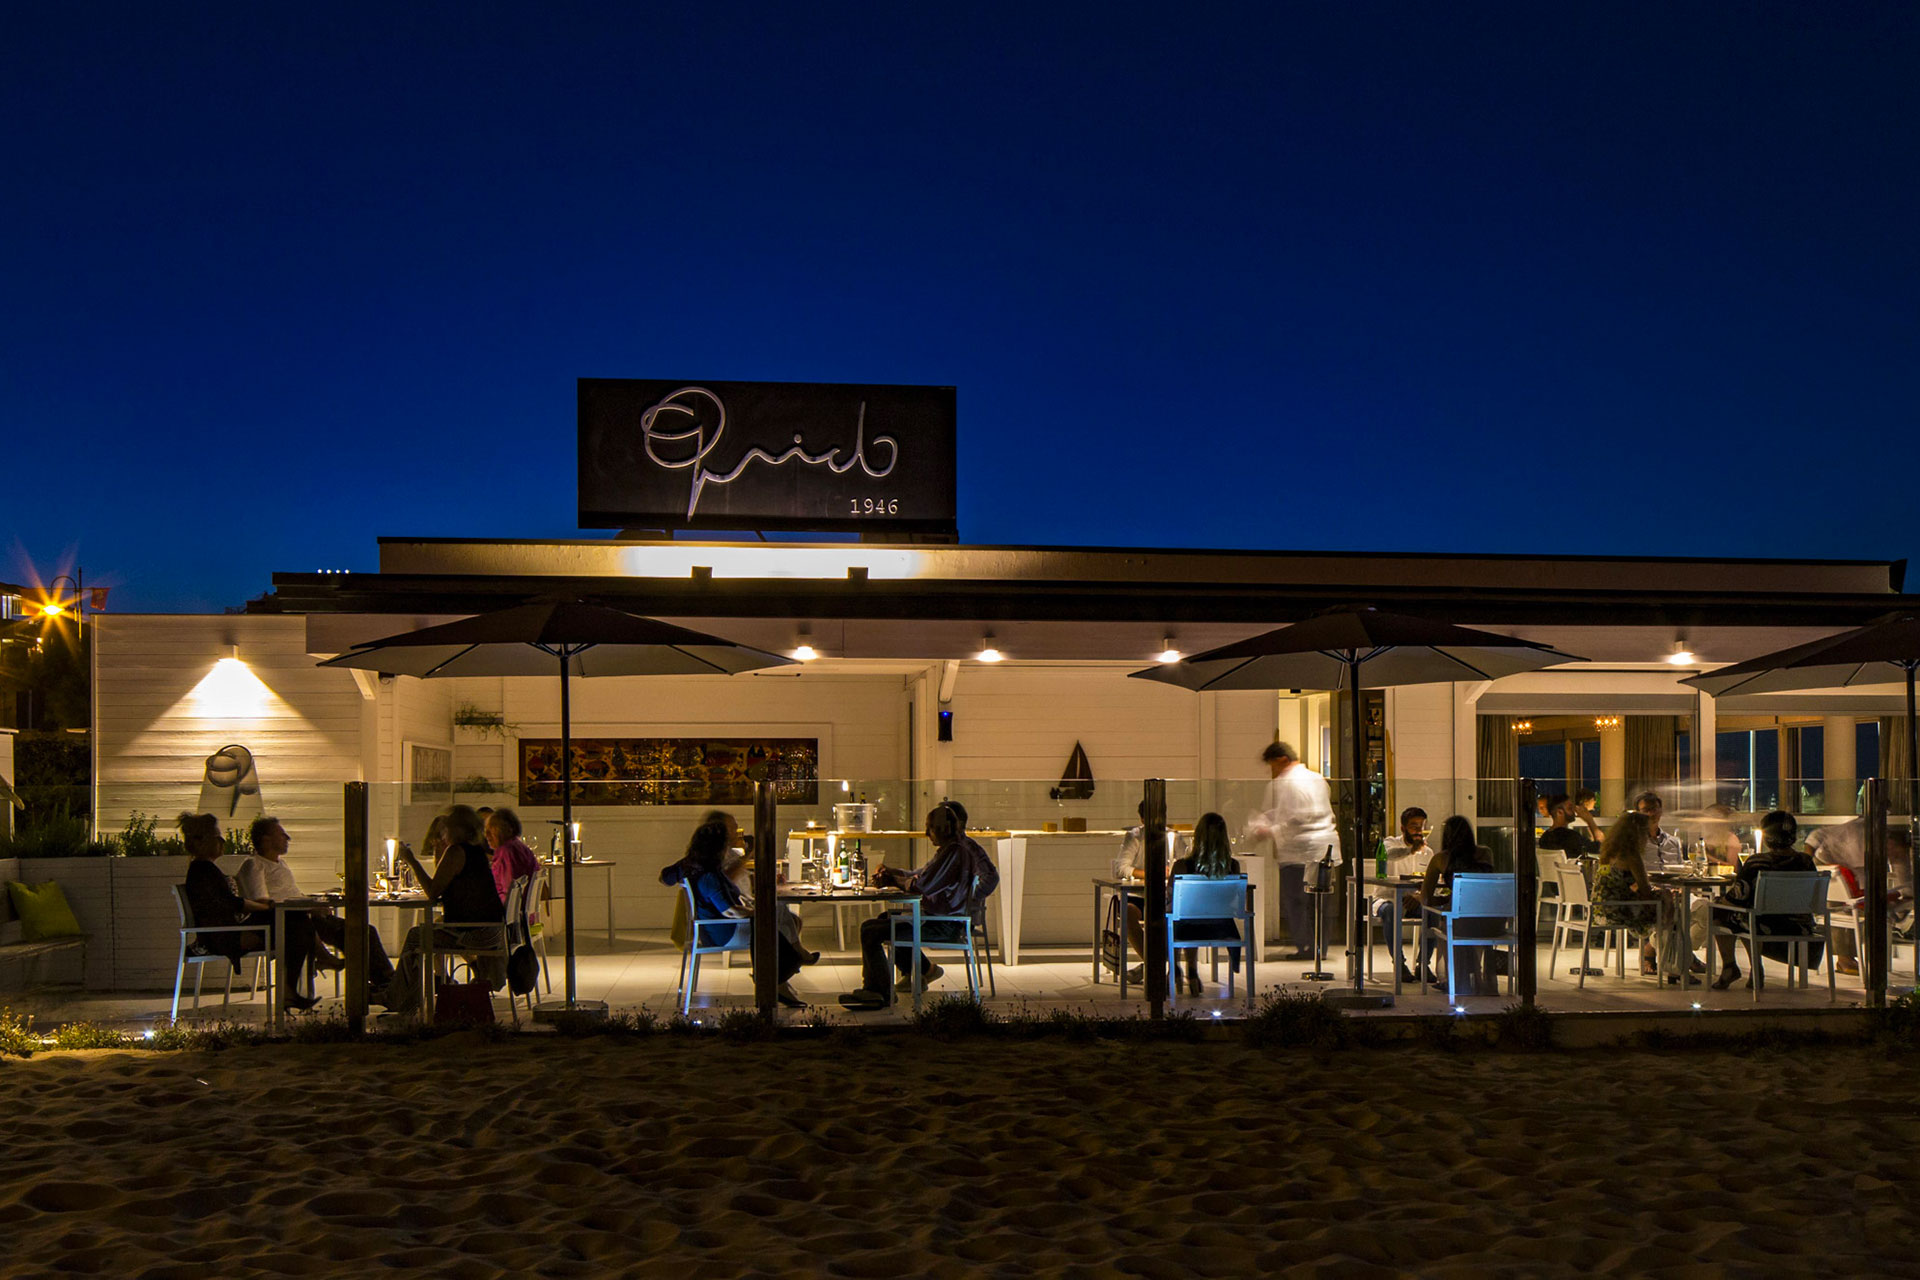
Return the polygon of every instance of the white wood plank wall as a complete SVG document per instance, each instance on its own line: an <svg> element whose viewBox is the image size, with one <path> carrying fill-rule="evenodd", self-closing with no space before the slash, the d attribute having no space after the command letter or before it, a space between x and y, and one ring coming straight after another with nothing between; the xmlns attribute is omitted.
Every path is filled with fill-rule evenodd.
<svg viewBox="0 0 1920 1280"><path fill-rule="evenodd" d="M306 650L305 619L260 615L111 615L96 623L96 824L108 834L123 829L132 810L156 816L165 835L180 811L198 809L206 756L224 745L237 742L254 753L264 809L282 819L293 842L289 862L304 887L319 889L334 885L339 863L343 783L362 778L362 699L350 672L320 669ZM226 689L210 675L236 644L241 662L259 685Z"/></svg>
<svg viewBox="0 0 1920 1280"><path fill-rule="evenodd" d="M1265 693L1203 695L1127 677L1124 669L1043 665L994 667L966 664L954 691L953 793L968 804L971 824L981 827L1037 827L1044 821L1083 816L1090 828L1119 829L1135 824L1144 778L1168 778L1170 817L1191 822L1206 807L1218 807L1237 830L1267 776L1258 754L1273 737L1276 699ZM1087 945L1091 935L1091 880L1109 872L1116 840L1090 837L1037 840L1029 846L1023 945ZM1085 747L1097 783L1089 801L1049 800L1077 740ZM1210 760L1209 777L1201 777L1203 758Z"/></svg>

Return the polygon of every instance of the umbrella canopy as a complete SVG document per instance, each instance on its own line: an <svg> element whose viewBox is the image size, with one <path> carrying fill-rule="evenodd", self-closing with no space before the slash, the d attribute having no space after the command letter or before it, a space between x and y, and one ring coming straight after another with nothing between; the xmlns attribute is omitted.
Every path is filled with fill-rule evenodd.
<svg viewBox="0 0 1920 1280"><path fill-rule="evenodd" d="M1920 825L1920 723L1916 723L1916 669L1920 667L1920 616L1910 612L1889 613L1866 626L1748 660L1682 681L1716 698L1732 694L1761 693L1904 682L1907 708L1908 808L1910 819Z"/></svg>
<svg viewBox="0 0 1920 1280"><path fill-rule="evenodd" d="M1197 654L1184 660L1131 673L1133 677L1177 685L1196 691L1231 690L1377 688L1468 679L1494 679L1580 659L1534 642L1417 617L1383 612L1369 606L1348 606L1325 611L1299 623ZM1364 772L1363 726L1357 710L1351 717L1351 745L1356 785L1352 837L1345 855L1348 872L1358 883L1356 919L1349 927L1350 939L1365 936L1364 860L1360 849L1369 821L1370 796ZM1348 958L1355 993L1363 989L1363 975L1356 943L1350 940Z"/></svg>
<svg viewBox="0 0 1920 1280"><path fill-rule="evenodd" d="M320 664L429 678L559 675L561 697L562 831L572 831L570 679L575 676L723 675L790 664L793 659L609 607L562 599L540 601L359 644L350 651ZM566 1004L570 1009L577 1002L571 848L564 838L563 882L568 906L564 934Z"/></svg>
<svg viewBox="0 0 1920 1280"><path fill-rule="evenodd" d="M1738 693L1763 693L1910 681L1920 661L1920 616L1910 613L1889 614L1861 628L1791 647L1682 681L1715 697Z"/></svg>
<svg viewBox="0 0 1920 1280"><path fill-rule="evenodd" d="M607 607L568 600L536 602L359 644L322 665L359 668L389 674L428 677L554 675L557 660L564 652L569 676L728 674L792 663L790 658L739 645L725 639Z"/></svg>
<svg viewBox="0 0 1920 1280"><path fill-rule="evenodd" d="M1321 689L1351 688L1354 664L1359 666L1361 687L1374 688L1475 679L1495 679L1579 659L1536 642L1358 606L1327 611L1293 625L1131 674L1135 677L1179 685L1194 690Z"/></svg>

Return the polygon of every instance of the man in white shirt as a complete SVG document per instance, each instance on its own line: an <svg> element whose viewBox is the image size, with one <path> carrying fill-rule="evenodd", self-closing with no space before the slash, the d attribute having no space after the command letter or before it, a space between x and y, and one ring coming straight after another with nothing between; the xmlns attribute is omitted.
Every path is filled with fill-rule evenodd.
<svg viewBox="0 0 1920 1280"><path fill-rule="evenodd" d="M253 822L248 834L255 853L244 861L234 877L243 898L254 901L282 902L306 898L284 858L290 847L290 839L279 819L264 815ZM295 937L309 932L317 942L307 943L316 969L327 970L343 968L345 961L337 952L345 946L345 922L324 907L313 906L304 918L289 914L289 957L296 955ZM376 1003L384 1003L384 992L394 972L377 930L369 925L367 932L367 975Z"/></svg>
<svg viewBox="0 0 1920 1280"><path fill-rule="evenodd" d="M1651 834L1647 848L1643 852L1643 862L1649 871L1657 870L1663 865L1683 863L1685 859L1684 850L1678 838L1662 829L1661 822L1664 810L1663 799L1656 793L1650 790L1641 792L1635 799L1634 809L1649 819Z"/></svg>
<svg viewBox="0 0 1920 1280"><path fill-rule="evenodd" d="M1385 875L1395 878L1423 876L1433 851L1428 839L1430 828L1428 815L1420 807L1409 807L1400 814L1400 834L1382 841L1380 855L1385 861ZM1391 886L1369 884L1369 895L1373 898L1372 910L1384 929L1391 929L1393 895L1400 893L1402 907L1401 920L1421 921L1420 895L1417 889L1398 890ZM1402 982L1418 982L1418 976L1402 962ZM1424 941L1421 950L1423 962L1428 949Z"/></svg>
<svg viewBox="0 0 1920 1280"><path fill-rule="evenodd" d="M1274 846L1281 906L1295 950L1287 959L1318 961L1313 946L1313 896L1305 892L1307 866L1322 859L1330 847L1336 863L1341 856L1328 783L1322 776L1300 763L1291 746L1277 740L1265 749L1262 758L1269 765L1272 778L1265 799L1266 808L1249 820L1248 835L1269 837Z"/></svg>
<svg viewBox="0 0 1920 1280"><path fill-rule="evenodd" d="M1114 880L1145 883L1145 853L1144 830L1145 805L1143 800L1136 809L1142 823L1125 831L1121 848L1113 861ZM1144 931L1144 895L1128 892L1121 895L1126 915L1126 936L1130 939L1136 956L1144 962L1145 956ZM1191 842L1189 835L1168 830L1168 866L1188 854ZM1143 981L1144 968L1136 965L1128 974L1129 981Z"/></svg>

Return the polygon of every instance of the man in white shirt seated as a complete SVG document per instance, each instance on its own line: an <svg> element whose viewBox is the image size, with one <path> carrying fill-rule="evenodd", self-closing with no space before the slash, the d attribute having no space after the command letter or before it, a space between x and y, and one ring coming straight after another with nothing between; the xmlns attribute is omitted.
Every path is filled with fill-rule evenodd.
<svg viewBox="0 0 1920 1280"><path fill-rule="evenodd" d="M1664 865L1680 864L1685 861L1684 850L1677 836L1663 830L1661 823L1664 810L1663 799L1655 792L1648 790L1639 794L1634 801L1634 810L1647 817L1651 830L1649 842L1643 853L1643 863L1648 871L1658 870Z"/></svg>
<svg viewBox="0 0 1920 1280"><path fill-rule="evenodd" d="M276 817L262 816L253 822L248 834L254 851L234 875L242 897L252 901L283 902L306 898L284 858L290 847L290 837ZM288 913L288 955L290 964L300 957L301 947L295 944L304 934L310 939L305 946L315 970L334 970L345 964L338 952L345 944L345 922L322 906L314 906L303 915ZM384 1003L385 990L394 972L377 930L369 925L367 932L367 975L375 1003Z"/></svg>
<svg viewBox="0 0 1920 1280"><path fill-rule="evenodd" d="M1430 831L1428 815L1420 807L1409 807L1400 814L1400 834L1382 841L1379 853L1385 864L1385 876L1396 879L1423 876L1434 849L1428 842ZM1401 901L1402 921L1421 921L1420 896L1418 888L1397 889L1391 885L1373 884L1368 887L1372 901L1371 909L1384 930L1392 927L1392 900L1397 891ZM1419 977L1402 961L1402 982L1417 982Z"/></svg>
<svg viewBox="0 0 1920 1280"><path fill-rule="evenodd" d="M1115 880L1144 883L1146 853L1144 837L1145 806L1143 801L1136 807L1141 823L1125 831L1121 848L1112 862ZM1130 940L1136 956L1144 962L1144 895L1127 892L1120 895L1126 914L1125 934ZM1169 830L1168 835L1168 867L1189 853L1191 841L1188 835ZM1143 981L1143 966L1135 966L1128 974L1129 981Z"/></svg>

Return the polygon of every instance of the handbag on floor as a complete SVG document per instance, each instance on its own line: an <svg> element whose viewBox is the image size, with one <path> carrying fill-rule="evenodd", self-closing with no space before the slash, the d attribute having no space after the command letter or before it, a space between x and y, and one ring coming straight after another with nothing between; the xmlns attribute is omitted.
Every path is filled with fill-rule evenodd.
<svg viewBox="0 0 1920 1280"><path fill-rule="evenodd" d="M1117 973L1125 955L1125 942L1120 927L1120 904L1123 899L1121 895L1116 895L1109 903L1106 920L1103 925L1100 944L1101 962L1108 970Z"/></svg>
<svg viewBox="0 0 1920 1280"><path fill-rule="evenodd" d="M495 1020L491 989L485 981L457 982L447 978L436 978L434 1020L435 1026L493 1024Z"/></svg>

